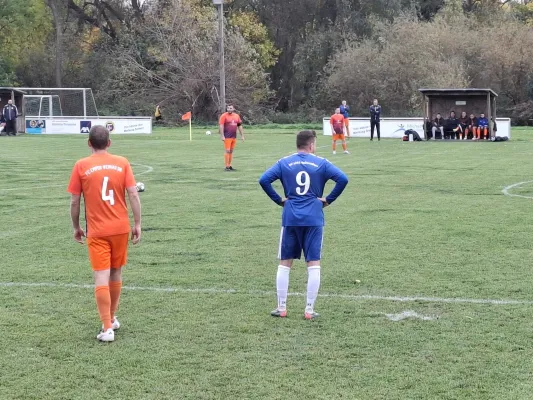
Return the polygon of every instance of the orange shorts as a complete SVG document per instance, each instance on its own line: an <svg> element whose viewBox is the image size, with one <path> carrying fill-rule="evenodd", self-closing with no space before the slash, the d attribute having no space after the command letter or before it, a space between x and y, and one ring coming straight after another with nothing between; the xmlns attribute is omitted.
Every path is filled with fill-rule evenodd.
<svg viewBox="0 0 533 400"><path fill-rule="evenodd" d="M235 138L229 138L231 139L226 138L224 141L224 146L226 150L233 150L235 147L237 139Z"/></svg>
<svg viewBox="0 0 533 400"><path fill-rule="evenodd" d="M344 141L345 139L345 135L343 134L334 134L333 137L333 141L340 140Z"/></svg>
<svg viewBox="0 0 533 400"><path fill-rule="evenodd" d="M87 242L90 262L94 271L99 271L114 268L119 268L127 264L127 256L129 233L128 233L105 237L87 238Z"/></svg>

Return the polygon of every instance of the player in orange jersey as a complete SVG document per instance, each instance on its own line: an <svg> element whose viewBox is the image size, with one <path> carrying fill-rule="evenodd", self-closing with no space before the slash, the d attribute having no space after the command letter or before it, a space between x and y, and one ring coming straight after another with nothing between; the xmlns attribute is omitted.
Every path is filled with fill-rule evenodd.
<svg viewBox="0 0 533 400"><path fill-rule="evenodd" d="M131 231L133 244L137 244L141 237L141 206L131 166L126 158L109 154L106 149L111 145L108 130L102 126L95 126L90 130L88 142L92 155L75 162L67 191L71 194L71 205L70 210L74 233L74 240L83 244L83 237L87 237L87 242L89 257L94 273L96 303L103 326L102 330L97 336L97 340L109 342L114 340L114 330L121 326L114 314L118 305L122 286L121 269L126 264L130 225L125 193L127 191L134 218L134 226ZM86 231L80 227L80 199L82 194L84 198L86 222Z"/></svg>
<svg viewBox="0 0 533 400"><path fill-rule="evenodd" d="M233 152L236 144L237 130L239 131L242 142L245 140L240 116L234 112L234 106L230 104L231 105L227 105L227 112L221 115L219 121L219 132L225 148L225 171L234 171L232 165Z"/></svg>
<svg viewBox="0 0 533 400"><path fill-rule="evenodd" d="M331 116L330 121L332 136L332 140L333 138L332 144L333 154L336 154L336 141L341 139L343 149L345 154L350 154L347 149L345 137L346 126L345 123L345 117L340 113L340 108L336 108L335 114Z"/></svg>

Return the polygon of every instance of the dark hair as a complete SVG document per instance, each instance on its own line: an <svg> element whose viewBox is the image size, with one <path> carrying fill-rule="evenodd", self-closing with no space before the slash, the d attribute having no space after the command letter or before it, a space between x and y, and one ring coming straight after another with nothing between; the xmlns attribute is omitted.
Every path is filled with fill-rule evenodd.
<svg viewBox="0 0 533 400"><path fill-rule="evenodd" d="M298 149L306 148L309 144L315 140L317 136L315 131L313 130L305 130L303 131L302 131L297 134L296 143Z"/></svg>
<svg viewBox="0 0 533 400"><path fill-rule="evenodd" d="M89 135L89 141L92 147L96 150L102 150L107 148L109 141L109 131L104 126L100 125L96 125L91 128Z"/></svg>

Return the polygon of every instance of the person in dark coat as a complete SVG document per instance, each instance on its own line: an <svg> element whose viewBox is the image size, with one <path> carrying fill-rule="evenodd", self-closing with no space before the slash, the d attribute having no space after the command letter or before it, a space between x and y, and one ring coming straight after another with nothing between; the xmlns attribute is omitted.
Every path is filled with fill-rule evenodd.
<svg viewBox="0 0 533 400"><path fill-rule="evenodd" d="M7 136L11 135L16 136L16 122L18 115L18 111L17 107L13 104L12 100L8 100L8 104L4 106L2 114L6 124L5 129Z"/></svg>

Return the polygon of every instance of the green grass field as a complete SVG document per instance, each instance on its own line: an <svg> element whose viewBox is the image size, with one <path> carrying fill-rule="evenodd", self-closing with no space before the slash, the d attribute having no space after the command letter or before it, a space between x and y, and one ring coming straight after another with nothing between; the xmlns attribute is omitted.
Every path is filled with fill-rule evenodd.
<svg viewBox="0 0 533 400"><path fill-rule="evenodd" d="M295 129L248 129L246 143L238 143L234 161L235 172L224 172L221 140L196 129L193 143L185 130L159 130L150 136L114 136L112 152L129 157L139 181L143 181L143 244L131 248L119 316L123 325L112 344L97 343L95 336L100 326L91 287L92 277L85 248L72 241L66 185L75 160L89 154L84 136L28 136L0 138L0 330L0 399L529 399L533 398L533 218L531 198L503 196L502 189L511 184L532 180L533 131L513 130L513 140L506 143L452 143L350 140L351 155L331 155L329 138L319 136L317 154L326 156L346 172L351 180L344 194L326 212L327 223L322 265L322 290L315 309L322 314L318 321L303 320L304 296L296 294L289 298L289 318L281 320L268 316L275 305L275 272L281 209L271 202L256 183L261 173L279 158L294 151ZM304 262L297 262L291 276L291 292L305 293L306 272ZM437 319L391 321L386 315L410 311ZM511 189L511 193L533 198L533 183Z"/></svg>

